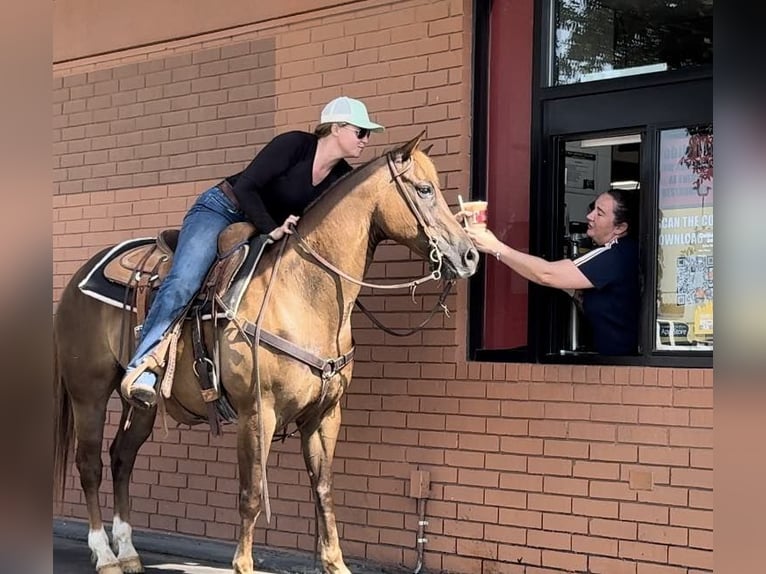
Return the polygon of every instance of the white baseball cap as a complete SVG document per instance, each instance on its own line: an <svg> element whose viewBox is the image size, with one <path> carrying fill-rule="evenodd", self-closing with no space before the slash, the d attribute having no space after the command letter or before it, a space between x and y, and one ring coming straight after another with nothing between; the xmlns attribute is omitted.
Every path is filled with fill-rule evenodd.
<svg viewBox="0 0 766 574"><path fill-rule="evenodd" d="M361 101L345 96L341 96L330 101L324 108L321 113L320 120L320 124L331 123L345 123L350 124L356 127L367 129L376 133L384 131L384 127L374 122L370 121L366 107Z"/></svg>

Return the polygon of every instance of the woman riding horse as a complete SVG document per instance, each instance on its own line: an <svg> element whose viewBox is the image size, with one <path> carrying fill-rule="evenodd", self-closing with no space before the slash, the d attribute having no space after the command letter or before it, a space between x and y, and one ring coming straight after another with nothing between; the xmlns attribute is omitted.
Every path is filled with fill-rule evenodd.
<svg viewBox="0 0 766 574"><path fill-rule="evenodd" d="M184 218L170 272L163 282L144 322L138 346L128 366L121 388L123 396L138 407L152 407L156 400L157 368L163 360L152 353L201 286L216 257L218 235L230 224L249 220L260 233L267 234L275 241L289 233L306 206L337 180L352 169L345 159L359 158L372 132L381 132L384 128L370 120L365 105L360 101L347 97L338 97L325 106L314 134L292 131L277 136L260 151L245 170L224 180L201 195Z"/></svg>
<svg viewBox="0 0 766 574"><path fill-rule="evenodd" d="M242 325L258 323L265 333L275 334L315 357L349 356L353 349L351 326L352 311L377 245L387 239L405 245L432 264L432 276L452 281L475 273L479 254L451 212L439 189L439 177L430 159L418 149L419 137L356 169L327 189L302 217L294 232L266 251L233 319L219 326L221 384L237 413L240 531L232 566L237 574L253 574L252 544L255 520L262 510L270 518L264 466L273 436L291 423L296 424L316 506L318 547L325 573L350 574L340 549L332 498L332 463L341 421L340 399L351 381L353 362L326 372L275 348L256 344ZM89 516L88 542L100 574L124 574L143 571L131 538L129 482L138 449L152 432L157 408L133 409L124 399L120 424L110 450L114 497L112 534L115 553L104 529L98 493L102 477L101 445L107 404L125 371L119 355L123 311L83 294L76 286L103 255L102 251L75 274L61 296L54 323L56 382L55 482L62 490L69 450L76 436L76 462ZM192 424L207 411L193 372L190 328L185 328L179 346L172 394L164 403L169 414L180 423ZM275 295L264 309L265 295L272 290Z"/></svg>

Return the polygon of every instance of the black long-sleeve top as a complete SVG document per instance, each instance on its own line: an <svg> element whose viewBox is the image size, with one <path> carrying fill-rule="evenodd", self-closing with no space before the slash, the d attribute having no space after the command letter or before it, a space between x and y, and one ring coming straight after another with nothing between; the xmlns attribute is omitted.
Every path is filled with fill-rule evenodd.
<svg viewBox="0 0 766 574"><path fill-rule="evenodd" d="M289 215L301 215L309 204L334 182L353 168L344 160L340 160L317 186L313 185L313 164L318 142L317 136L303 131L292 131L276 136L257 154L245 170L226 179L232 186L241 209L261 233L268 233L282 224Z"/></svg>

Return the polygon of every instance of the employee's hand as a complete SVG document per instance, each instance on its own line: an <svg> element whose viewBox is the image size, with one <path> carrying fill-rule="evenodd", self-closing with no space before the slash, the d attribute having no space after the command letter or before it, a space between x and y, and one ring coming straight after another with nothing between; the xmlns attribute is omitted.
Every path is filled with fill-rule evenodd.
<svg viewBox="0 0 766 574"><path fill-rule="evenodd" d="M293 232L293 226L298 223L299 217L295 215L289 215L281 226L276 228L269 233L270 238L275 242L280 240L286 235L291 235Z"/></svg>
<svg viewBox="0 0 766 574"><path fill-rule="evenodd" d="M455 218L458 223L464 223L471 214L472 213L465 210L460 210L462 211L459 211L455 214Z"/></svg>
<svg viewBox="0 0 766 574"><path fill-rule="evenodd" d="M483 229L469 226L465 229L467 234L479 251L486 253L494 253L498 252L503 244L497 238L491 230L487 229Z"/></svg>

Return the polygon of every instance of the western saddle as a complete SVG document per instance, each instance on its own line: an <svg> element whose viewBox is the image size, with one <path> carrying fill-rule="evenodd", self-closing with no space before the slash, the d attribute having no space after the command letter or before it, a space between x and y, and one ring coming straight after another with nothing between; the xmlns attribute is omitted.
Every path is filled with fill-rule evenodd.
<svg viewBox="0 0 766 574"><path fill-rule="evenodd" d="M137 324L142 324L149 306L152 290L160 285L170 271L180 232L177 228L160 231L155 242L135 247L108 262L104 269L104 275L110 281L129 288L134 288L133 305L137 315ZM240 249L255 232L254 226L247 222L231 224L218 237L218 259L212 268L202 288L204 292L213 288L213 294L223 295L244 257L244 250Z"/></svg>

